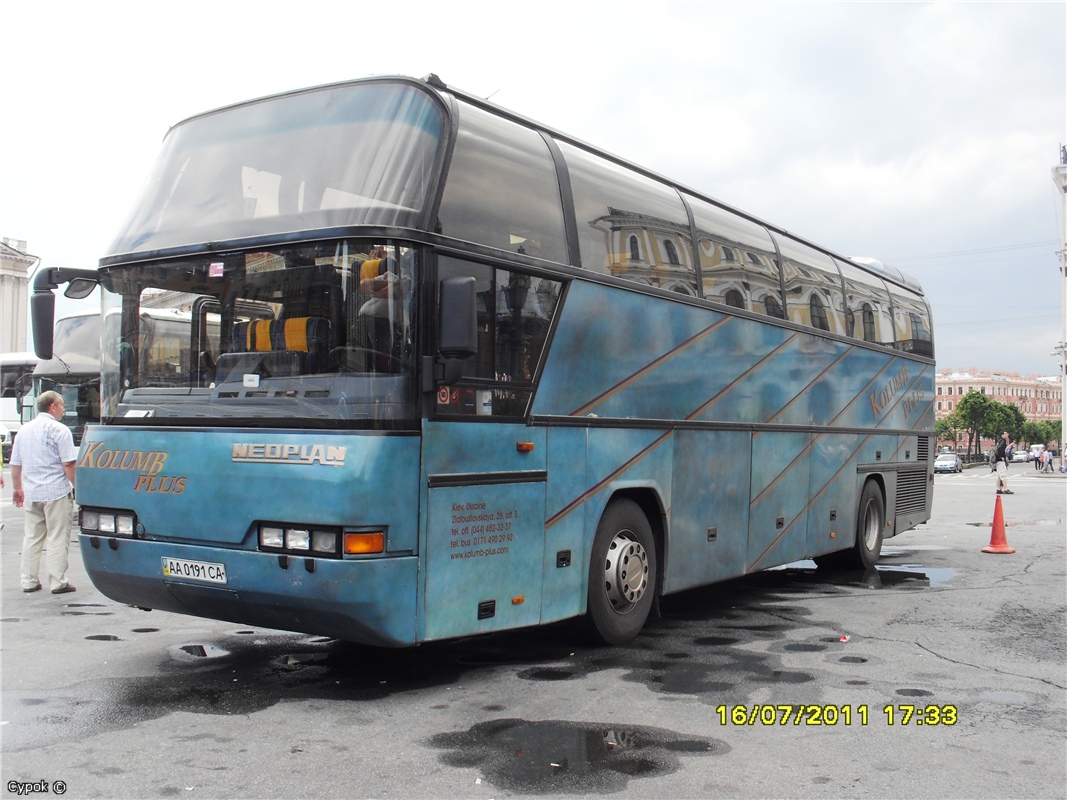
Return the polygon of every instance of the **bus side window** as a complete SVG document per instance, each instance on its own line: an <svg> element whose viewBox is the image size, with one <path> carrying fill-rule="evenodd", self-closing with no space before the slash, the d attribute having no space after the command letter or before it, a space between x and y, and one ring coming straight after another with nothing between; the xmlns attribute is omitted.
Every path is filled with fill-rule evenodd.
<svg viewBox="0 0 1067 800"><path fill-rule="evenodd" d="M902 290L891 289L893 300L897 347L901 350L929 357L934 356L929 310L924 300L920 297L907 294Z"/></svg>
<svg viewBox="0 0 1067 800"><path fill-rule="evenodd" d="M732 212L686 194L686 199L692 209L698 232L698 254L703 285L703 296L711 301L764 313L777 318L783 318L781 307L781 281L773 243L768 233L763 227Z"/></svg>
<svg viewBox="0 0 1067 800"><path fill-rule="evenodd" d="M568 262L561 196L554 163L544 140L535 131L484 111L459 100L459 128L438 216L443 235L562 263Z"/></svg>
<svg viewBox="0 0 1067 800"><path fill-rule="evenodd" d="M786 314L791 321L831 333L846 335L848 330L845 320L845 301L841 275L835 261L829 256L789 237L778 235L777 239L782 255L782 268L787 300Z"/></svg>
<svg viewBox="0 0 1067 800"><path fill-rule="evenodd" d="M560 282L441 255L438 262L438 280L463 276L474 276L478 310L478 354L466 362L461 383L468 384L469 388L461 387L455 400L447 393L438 397L438 414L487 414L490 409L493 416L522 416L532 393L532 384L562 289ZM490 393L478 400L478 391Z"/></svg>
<svg viewBox="0 0 1067 800"><path fill-rule="evenodd" d="M567 163L573 193L582 265L585 269L689 296L698 296L690 226L687 212L677 191L673 188L562 141L559 145Z"/></svg>
<svg viewBox="0 0 1067 800"><path fill-rule="evenodd" d="M881 278L860 269L848 262L836 261L843 275L845 287L847 323L846 335L866 342L892 347L894 343L889 294Z"/></svg>

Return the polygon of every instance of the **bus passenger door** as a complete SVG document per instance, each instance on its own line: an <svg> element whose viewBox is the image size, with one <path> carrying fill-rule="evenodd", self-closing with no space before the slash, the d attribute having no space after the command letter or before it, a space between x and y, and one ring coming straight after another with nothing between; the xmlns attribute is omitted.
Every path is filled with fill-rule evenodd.
<svg viewBox="0 0 1067 800"><path fill-rule="evenodd" d="M420 639L431 640L534 625L540 622L545 521L546 480L545 431L520 425L426 422L424 439L424 472L428 494L424 537ZM532 445L532 450L519 450L518 444Z"/></svg>

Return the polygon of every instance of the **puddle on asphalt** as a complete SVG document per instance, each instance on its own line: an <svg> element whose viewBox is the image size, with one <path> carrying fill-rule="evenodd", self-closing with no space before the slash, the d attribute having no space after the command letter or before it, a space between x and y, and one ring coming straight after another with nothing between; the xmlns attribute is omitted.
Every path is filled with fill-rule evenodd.
<svg viewBox="0 0 1067 800"><path fill-rule="evenodd" d="M181 656L177 656L178 652L198 659L213 658L220 658L229 655L229 651L216 645L206 644L190 644L177 647L174 656L185 659Z"/></svg>
<svg viewBox="0 0 1067 800"><path fill-rule="evenodd" d="M859 586L869 589L880 589L896 587L911 588L923 588L924 581L930 588L941 588L949 584L956 574L956 570L945 568L932 568L918 563L878 563L874 569L863 571L836 570L832 571L820 570L812 560L795 562L764 571L768 573L785 573L799 583L815 588L820 586L825 587L817 590L827 592L826 587L841 586ZM909 554L905 552L887 554L883 552L882 561Z"/></svg>
<svg viewBox="0 0 1067 800"><path fill-rule="evenodd" d="M897 695L908 697L928 697L933 696L933 692L927 690L912 688L903 688L895 690Z"/></svg>
<svg viewBox="0 0 1067 800"><path fill-rule="evenodd" d="M429 739L429 745L448 751L439 757L448 766L479 769L491 784L507 791L543 794L562 794L609 793L624 790L631 779L659 776L676 771L680 766L680 756L722 755L730 751L730 747L720 740L686 737L663 729L615 727L611 725L561 721L529 721L521 719L499 719L476 724L467 731L437 734Z"/></svg>
<svg viewBox="0 0 1067 800"><path fill-rule="evenodd" d="M956 570L947 568L932 568L917 564L895 564L891 567L879 565L876 567L881 586L900 585L910 580L927 580L931 588L940 588L949 584L956 574Z"/></svg>
<svg viewBox="0 0 1067 800"><path fill-rule="evenodd" d="M952 579L952 570L935 570L918 563L888 564L866 573L829 572L795 565L664 597L661 611L634 642L616 648L583 646L568 623L397 650L358 646L328 638L233 627L227 634L154 650L147 677L86 681L85 703L55 698L60 709L24 717L5 729L5 750L16 751L104 731L120 729L173 713L249 715L285 700L325 699L338 703L371 702L393 695L427 690L435 702L442 688L459 686L502 667L517 679L560 693L607 670L616 672L616 685L632 684L654 693L700 703L743 702L756 691L800 697L817 692L817 677L829 663L841 671L844 685L866 686L867 654L844 642L837 620L800 602L813 596L850 596L870 588L927 588ZM452 736L467 737L478 745L459 754L461 739L436 739L455 764L472 758L491 781L518 790L554 792L619 791L631 777L675 770L679 753L723 752L713 740L688 740L666 731L626 728L636 739L615 727L574 723L501 720ZM123 636L157 632L155 628L123 628ZM49 724L56 713L71 718L70 727ZM483 708L498 717L508 713L501 702ZM87 639L120 642L119 636L100 633ZM517 776L513 784L493 776L502 771ZM908 550L896 559L920 560L924 557ZM439 702L429 708L446 708L450 703Z"/></svg>

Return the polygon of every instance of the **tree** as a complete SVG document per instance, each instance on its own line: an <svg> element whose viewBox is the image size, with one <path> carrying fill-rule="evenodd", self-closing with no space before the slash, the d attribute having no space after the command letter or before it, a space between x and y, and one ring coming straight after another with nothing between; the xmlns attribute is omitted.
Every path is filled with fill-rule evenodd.
<svg viewBox="0 0 1067 800"><path fill-rule="evenodd" d="M983 425L981 429L982 436L996 440L1002 432L1007 431L1011 440L1016 442L1020 441L1023 431L1023 426L1026 420L1022 412L1014 404L1006 404L995 401L990 401L989 407L986 408Z"/></svg>
<svg viewBox="0 0 1067 800"><path fill-rule="evenodd" d="M1047 442L1045 427L1043 423L1026 420L1021 427L1021 440L1029 445L1036 444L1043 444Z"/></svg>
<svg viewBox="0 0 1067 800"><path fill-rule="evenodd" d="M981 447L981 439L984 434L987 416L992 402L989 398L979 392L971 391L959 400L953 413L958 414L962 423L969 434L973 455L979 455Z"/></svg>
<svg viewBox="0 0 1067 800"><path fill-rule="evenodd" d="M1060 444L1062 443L1062 432L1061 430L1062 424L1060 420L1047 420L1039 423L1041 435L1038 441L1047 445L1053 442Z"/></svg>
<svg viewBox="0 0 1067 800"><path fill-rule="evenodd" d="M945 417L935 422L935 433L938 441L951 442L953 450L958 452L958 445L960 436L963 431L967 430L967 426L965 420L954 410Z"/></svg>

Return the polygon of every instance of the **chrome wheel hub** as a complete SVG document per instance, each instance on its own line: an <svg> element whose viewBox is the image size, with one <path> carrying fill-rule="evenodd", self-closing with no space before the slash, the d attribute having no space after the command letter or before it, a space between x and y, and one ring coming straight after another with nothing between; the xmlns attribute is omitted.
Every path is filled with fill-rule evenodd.
<svg viewBox="0 0 1067 800"><path fill-rule="evenodd" d="M609 601L616 612L622 614L629 612L641 599L649 585L649 561L647 552L631 531L619 531L608 547L604 570L605 587Z"/></svg>

